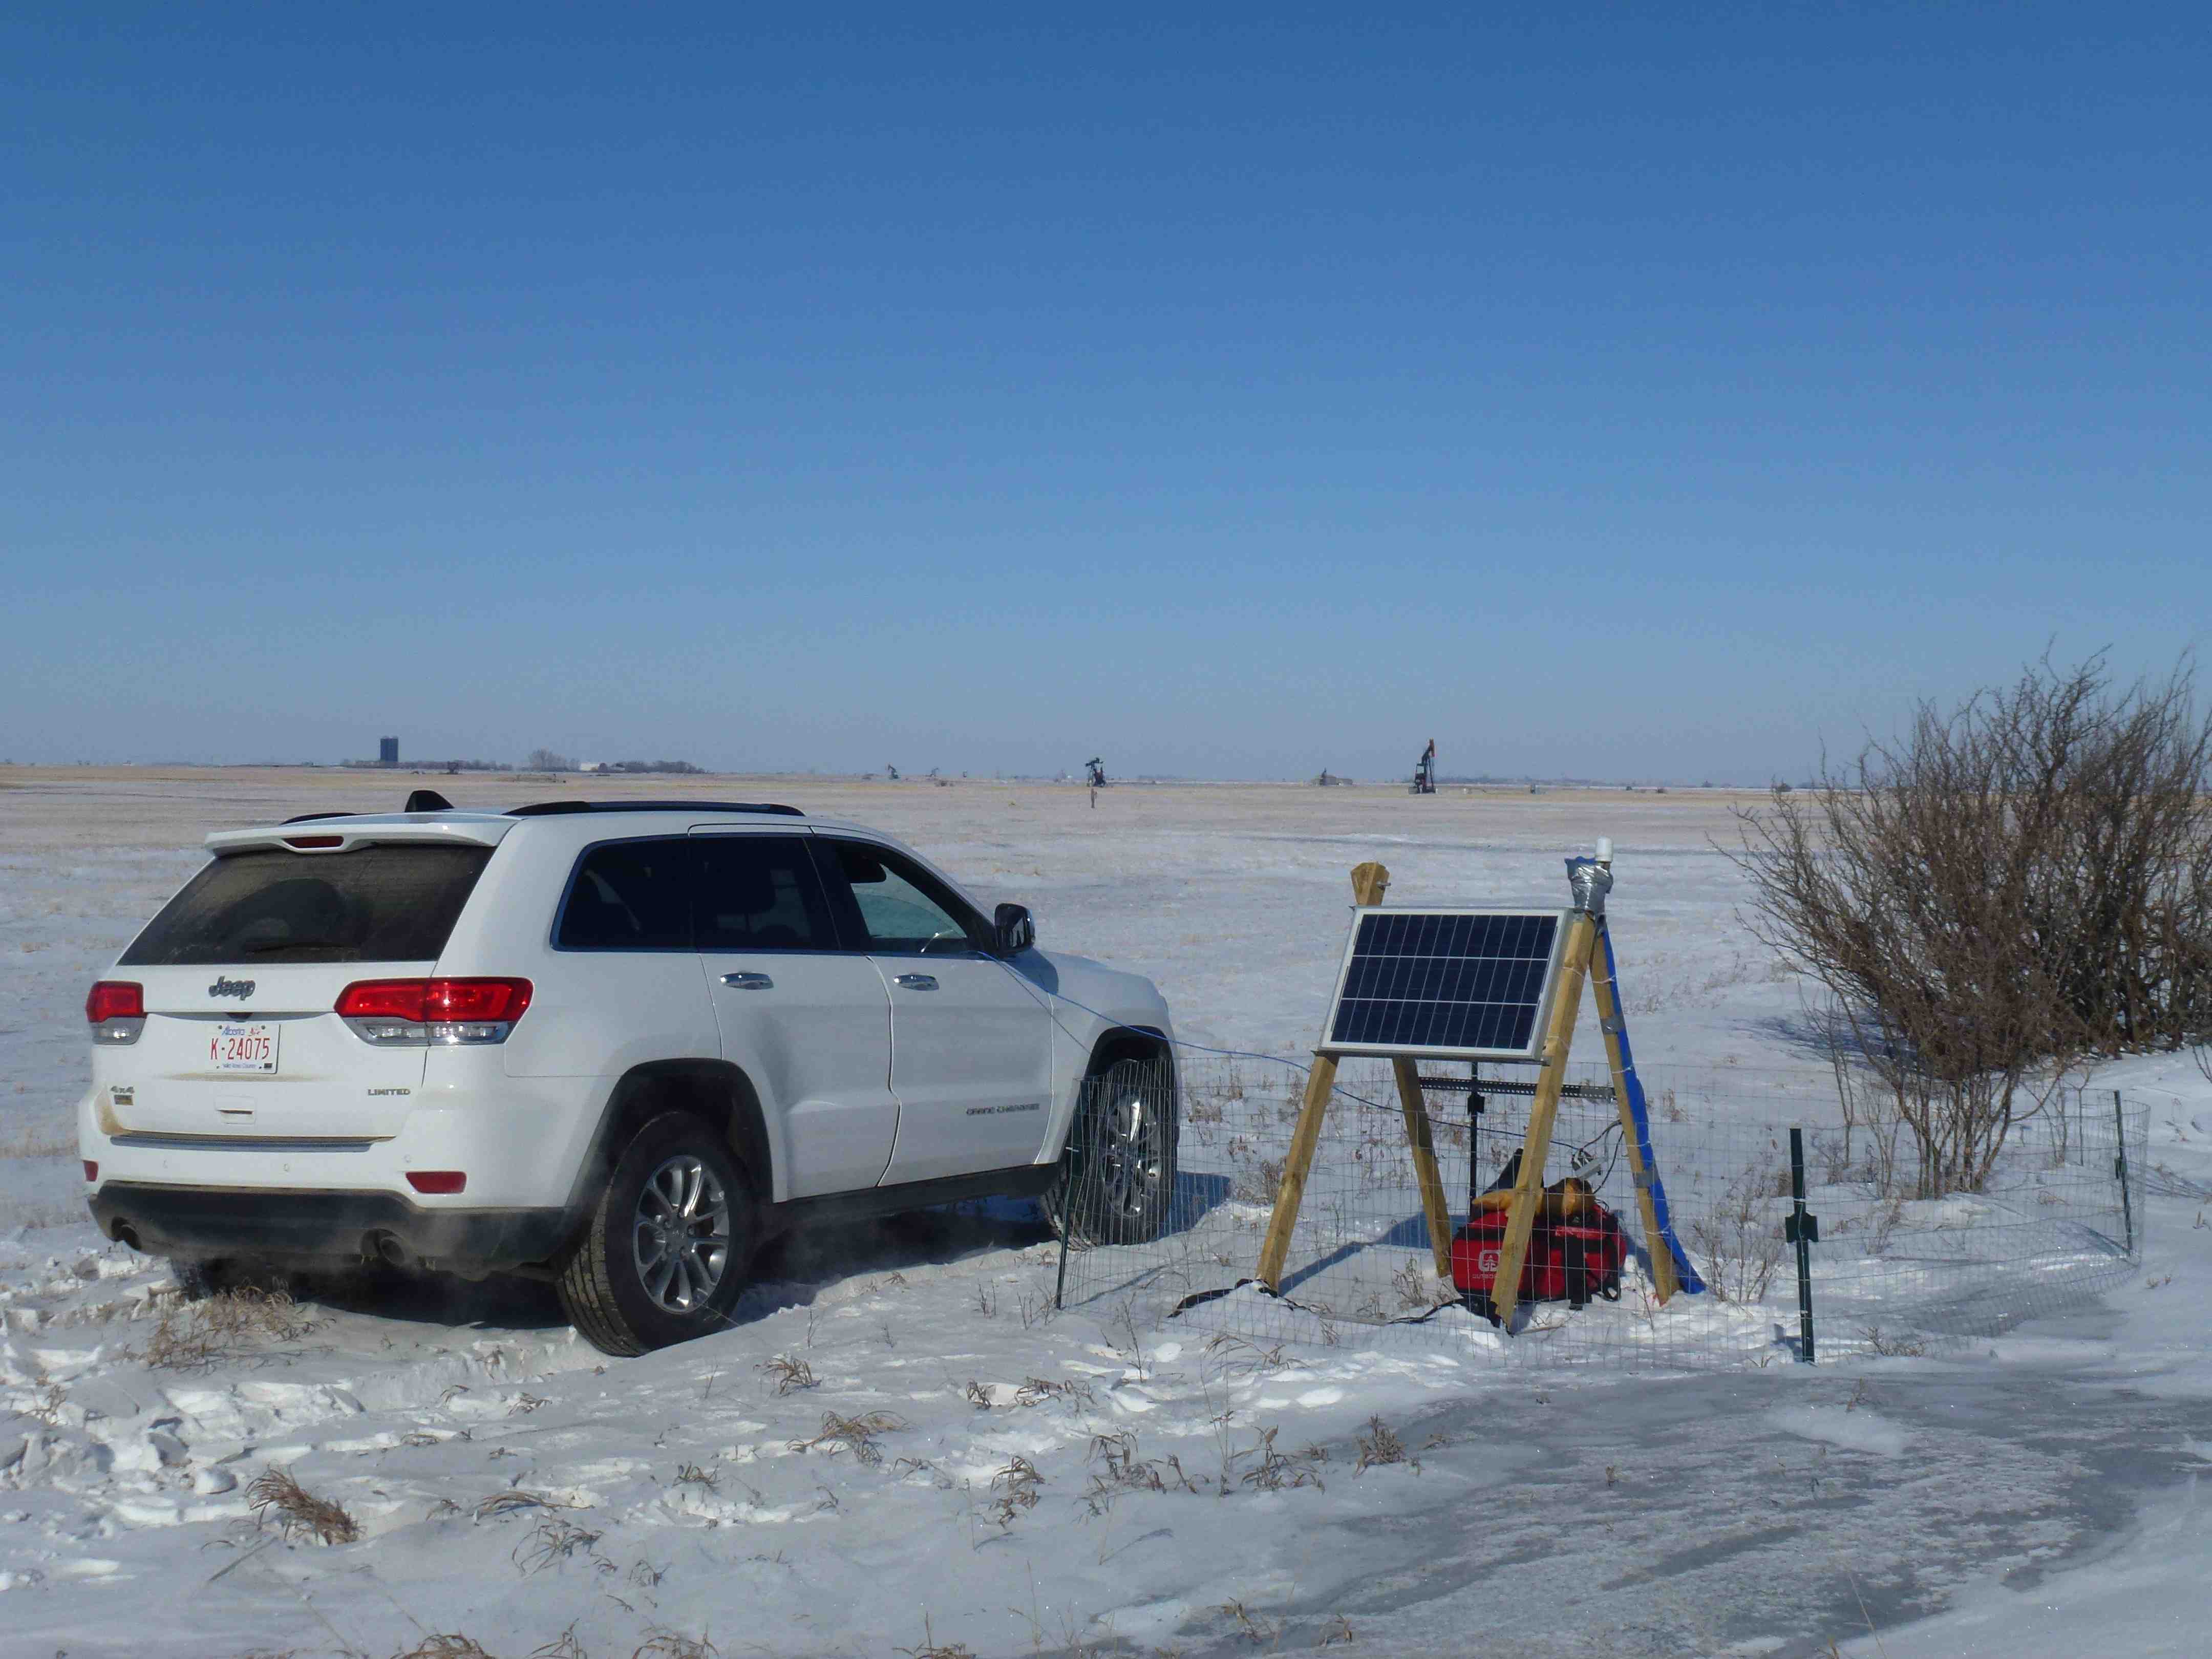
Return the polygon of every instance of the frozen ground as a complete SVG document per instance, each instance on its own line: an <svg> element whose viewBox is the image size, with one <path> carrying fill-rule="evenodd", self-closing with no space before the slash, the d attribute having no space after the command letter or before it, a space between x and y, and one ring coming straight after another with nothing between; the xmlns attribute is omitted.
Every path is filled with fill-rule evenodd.
<svg viewBox="0 0 2212 1659"><path fill-rule="evenodd" d="M1670 1378L1505 1373L1468 1343L1263 1347L1167 1326L1048 1314L1053 1251L1026 1212L920 1218L784 1249L726 1335L639 1361L607 1362L575 1341L536 1290L325 1285L274 1327L217 1340L196 1364L151 1365L185 1328L165 1278L82 1224L66 1122L83 1073L82 988L195 863L205 829L340 805L383 806L408 780L286 773L9 770L0 784L0 1656L399 1653L456 1631L510 1659L573 1632L578 1651L627 1656L656 1633L710 1638L723 1654L879 1654L961 1644L978 1656L1084 1650L1230 1654L1341 1644L1364 1654L1681 1655L2130 1655L2199 1653L2212 1530L2196 1480L2212 1463L2212 1092L2187 1062L2131 1062L2101 1078L2151 1099L2158 1185L2144 1268L2103 1304L1945 1359L1865 1358ZM1734 921L1738 885L1707 840L1728 833L1727 800L1701 794L1471 795L1230 787L1111 789L1094 811L1076 787L841 784L800 779L713 785L881 824L923 846L979 892L1032 903L1045 941L1152 974L1195 1040L1291 1054L1310 1041L1340 941L1350 864L1382 859L1397 899L1558 902L1560 856L1608 833L1620 848L1613 921L1644 1058L1759 1076L1816 1064L1796 1043L1797 994ZM352 1516L360 1540L328 1546L252 1524L247 1488L274 1468ZM573 790L460 780L457 797L501 805ZM829 1420L874 1414L872 1434L819 1441ZM762 1367L781 1355L809 1369L795 1387ZM1374 1462L1377 1419L1404 1460Z"/></svg>

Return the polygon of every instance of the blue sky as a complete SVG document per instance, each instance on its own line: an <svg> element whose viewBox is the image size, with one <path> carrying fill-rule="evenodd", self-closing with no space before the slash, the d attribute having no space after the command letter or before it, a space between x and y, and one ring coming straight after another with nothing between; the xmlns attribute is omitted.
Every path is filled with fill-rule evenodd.
<svg viewBox="0 0 2212 1659"><path fill-rule="evenodd" d="M2161 672L2208 633L2212 25L2199 8L1379 9L995 10L382 7L10 9L0 24L0 545L9 605L0 667L0 755L21 760L342 758L396 731L410 756L682 755L719 768L1053 772L1102 752L1115 772L1235 776L1401 773L1432 734L1449 772L1761 781L2041 653Z"/></svg>

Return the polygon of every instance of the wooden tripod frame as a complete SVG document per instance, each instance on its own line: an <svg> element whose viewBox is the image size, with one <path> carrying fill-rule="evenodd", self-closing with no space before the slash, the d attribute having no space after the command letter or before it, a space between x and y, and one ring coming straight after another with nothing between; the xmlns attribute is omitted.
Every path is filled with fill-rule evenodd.
<svg viewBox="0 0 2212 1659"><path fill-rule="evenodd" d="M1544 1197L1544 1170L1586 979L1589 980L1605 1040L1613 1091L1658 1298L1663 1304L1679 1288L1674 1260L1659 1231L1648 1166L1631 1105L1618 987L1606 971L1604 953L1598 949L1604 924L1602 915L1580 910L1573 914L1553 1006L1496 1277L1493 1303L1501 1328L1510 1329L1533 1226ZM1337 1054L1317 1049L1255 1276L1271 1291L1278 1291L1339 1068ZM1452 1223L1438 1169L1416 1058L1406 1054L1391 1059L1437 1276L1450 1281ZM1380 904L1390 878L1384 866L1369 861L1351 872L1356 905Z"/></svg>

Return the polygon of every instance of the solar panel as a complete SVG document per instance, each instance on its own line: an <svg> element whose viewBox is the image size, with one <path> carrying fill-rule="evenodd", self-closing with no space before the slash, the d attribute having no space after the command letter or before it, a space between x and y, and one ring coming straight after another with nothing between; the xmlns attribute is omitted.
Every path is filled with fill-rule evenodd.
<svg viewBox="0 0 2212 1659"><path fill-rule="evenodd" d="M1483 909L1422 910L1358 908L1328 1019L1322 1052L1532 1061L1540 1058L1545 1027L1571 912Z"/></svg>

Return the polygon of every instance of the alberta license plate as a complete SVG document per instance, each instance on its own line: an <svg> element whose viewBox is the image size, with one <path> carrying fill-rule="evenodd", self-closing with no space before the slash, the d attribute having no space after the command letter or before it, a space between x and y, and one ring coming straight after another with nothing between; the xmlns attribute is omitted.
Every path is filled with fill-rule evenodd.
<svg viewBox="0 0 2212 1659"><path fill-rule="evenodd" d="M245 1073L274 1074L278 1069L278 1028L275 1024L246 1023L217 1024L210 1038L210 1069L219 1073Z"/></svg>

